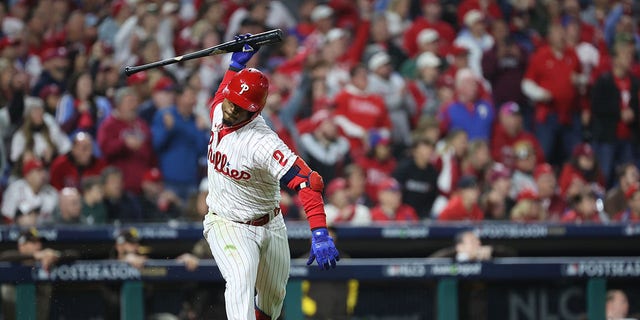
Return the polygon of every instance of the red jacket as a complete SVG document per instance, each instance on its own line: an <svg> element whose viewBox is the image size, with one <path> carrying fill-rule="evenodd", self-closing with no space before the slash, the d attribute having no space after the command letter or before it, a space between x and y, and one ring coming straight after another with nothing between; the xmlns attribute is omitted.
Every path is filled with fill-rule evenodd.
<svg viewBox="0 0 640 320"><path fill-rule="evenodd" d="M358 165L362 167L365 172L366 182L366 186L365 188L367 195L372 201L377 202L378 183L391 176L396 167L397 162L393 157L383 162L378 161L375 159L366 157L362 157L357 162Z"/></svg>
<svg viewBox="0 0 640 320"><path fill-rule="evenodd" d="M524 130L514 136L509 135L501 124L497 123L494 127L493 133L490 141L491 155L494 161L502 163L512 169L515 163L514 145L520 141L529 141L534 148L536 155L536 164L545 163L544 153L538 141L534 135Z"/></svg>
<svg viewBox="0 0 640 320"><path fill-rule="evenodd" d="M50 184L59 190L66 187L74 187L80 190L82 178L86 177L100 175L102 171L107 164L103 159L92 157L90 164L86 167L81 167L76 164L71 153L59 156L51 163L50 174Z"/></svg>
<svg viewBox="0 0 640 320"><path fill-rule="evenodd" d="M572 48L567 48L560 59L556 57L551 47L545 46L534 52L529 61L529 65L524 78L531 80L541 87L550 92L552 98L550 102L542 102L536 103L535 110L535 119L537 123L545 121L547 116L552 113L558 115L560 123L565 124L569 124L571 120L571 116L573 112L577 111L578 103L578 92L572 81L572 74L576 73L581 73L581 64L575 52Z"/></svg>
<svg viewBox="0 0 640 320"><path fill-rule="evenodd" d="M146 171L154 166L155 162L151 141L151 135L150 130L144 120L138 118L131 122L127 122L110 115L102 124L98 131L97 139L105 159L109 164L117 166L122 171L124 180L124 189L135 194L140 194L142 177ZM140 136L143 140L141 147L137 150L130 149L125 143L125 136L129 134Z"/></svg>
<svg viewBox="0 0 640 320"><path fill-rule="evenodd" d="M396 211L393 217L390 217L385 214L380 206L373 207L370 212L372 220L377 222L386 221L419 221L419 217L417 215L415 211L410 205L402 204Z"/></svg>
<svg viewBox="0 0 640 320"><path fill-rule="evenodd" d="M587 183L597 183L603 190L605 185L605 181L602 172L599 171L594 179L588 179L576 168L570 163L566 163L563 167L560 176L559 180L560 194L564 197L568 188L570 187L572 182L574 178L578 178L582 180Z"/></svg>
<svg viewBox="0 0 640 320"><path fill-rule="evenodd" d="M463 205L461 196L455 194L450 200L438 217L438 220L443 221L464 221L468 220L473 221L480 221L484 219L484 214L478 205L479 204L474 204L471 209L472 210L467 210Z"/></svg>

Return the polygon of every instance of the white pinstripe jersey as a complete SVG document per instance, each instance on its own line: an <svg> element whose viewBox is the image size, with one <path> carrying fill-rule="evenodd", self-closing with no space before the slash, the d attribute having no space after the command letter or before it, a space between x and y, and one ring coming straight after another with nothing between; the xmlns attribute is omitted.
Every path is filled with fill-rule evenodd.
<svg viewBox="0 0 640 320"><path fill-rule="evenodd" d="M247 221L258 218L266 214L273 213L275 208L279 207L280 195L280 179L291 168L297 157L267 125L260 114L247 124L240 128L221 137L223 113L220 102L213 111L211 136L208 149L208 195L206 199L209 211L230 220L239 221Z"/></svg>

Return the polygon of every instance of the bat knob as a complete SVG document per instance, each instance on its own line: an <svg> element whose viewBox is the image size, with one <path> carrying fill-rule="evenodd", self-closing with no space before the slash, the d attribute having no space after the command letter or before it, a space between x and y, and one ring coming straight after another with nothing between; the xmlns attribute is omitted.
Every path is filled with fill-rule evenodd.
<svg viewBox="0 0 640 320"><path fill-rule="evenodd" d="M134 69L130 66L128 66L124 68L124 72L126 76L130 76L134 73L135 73Z"/></svg>

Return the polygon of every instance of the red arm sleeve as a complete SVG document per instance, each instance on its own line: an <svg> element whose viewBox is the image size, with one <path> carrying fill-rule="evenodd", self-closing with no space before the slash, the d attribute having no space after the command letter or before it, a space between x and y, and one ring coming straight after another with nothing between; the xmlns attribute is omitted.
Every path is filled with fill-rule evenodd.
<svg viewBox="0 0 640 320"><path fill-rule="evenodd" d="M368 20L361 20L356 30L353 43L350 48L346 53L343 60L353 66L362 60L362 55L367 43L369 36L370 21Z"/></svg>
<svg viewBox="0 0 640 320"><path fill-rule="evenodd" d="M291 169L287 172L283 178L283 182L287 183L287 187L298 192L298 195L306 214L311 230L323 227L326 227L326 218L324 210L324 202L322 196L323 183L321 178L317 173L313 172L303 160L298 157Z"/></svg>
<svg viewBox="0 0 640 320"><path fill-rule="evenodd" d="M108 160L118 156L120 154L129 151L120 135L120 130L110 125L111 122L108 118L103 125L99 129L97 136L98 144L104 156L104 158Z"/></svg>

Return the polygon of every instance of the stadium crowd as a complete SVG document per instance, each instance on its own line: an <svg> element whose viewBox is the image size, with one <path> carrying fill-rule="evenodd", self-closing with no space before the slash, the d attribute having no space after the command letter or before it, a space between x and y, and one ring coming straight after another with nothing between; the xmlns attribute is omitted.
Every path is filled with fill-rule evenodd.
<svg viewBox="0 0 640 320"><path fill-rule="evenodd" d="M207 146L210 136L209 108L211 96L228 65L228 55L214 55L157 68L125 77L121 71L124 66L153 62L232 40L234 35L281 28L286 34L281 44L263 47L248 65L266 71L270 78L269 96L262 116L287 144L325 178L326 213L329 224L365 225L379 221L474 220L548 221L574 223L640 222L640 148L640 84L638 4L630 0L362 0L301 1L199 0L165 1L131 0L11 0L0 3L0 187L2 222L26 227L54 224L92 224L176 220L199 221L206 212L206 184ZM295 195L283 189L281 206L288 220L303 219Z"/></svg>

